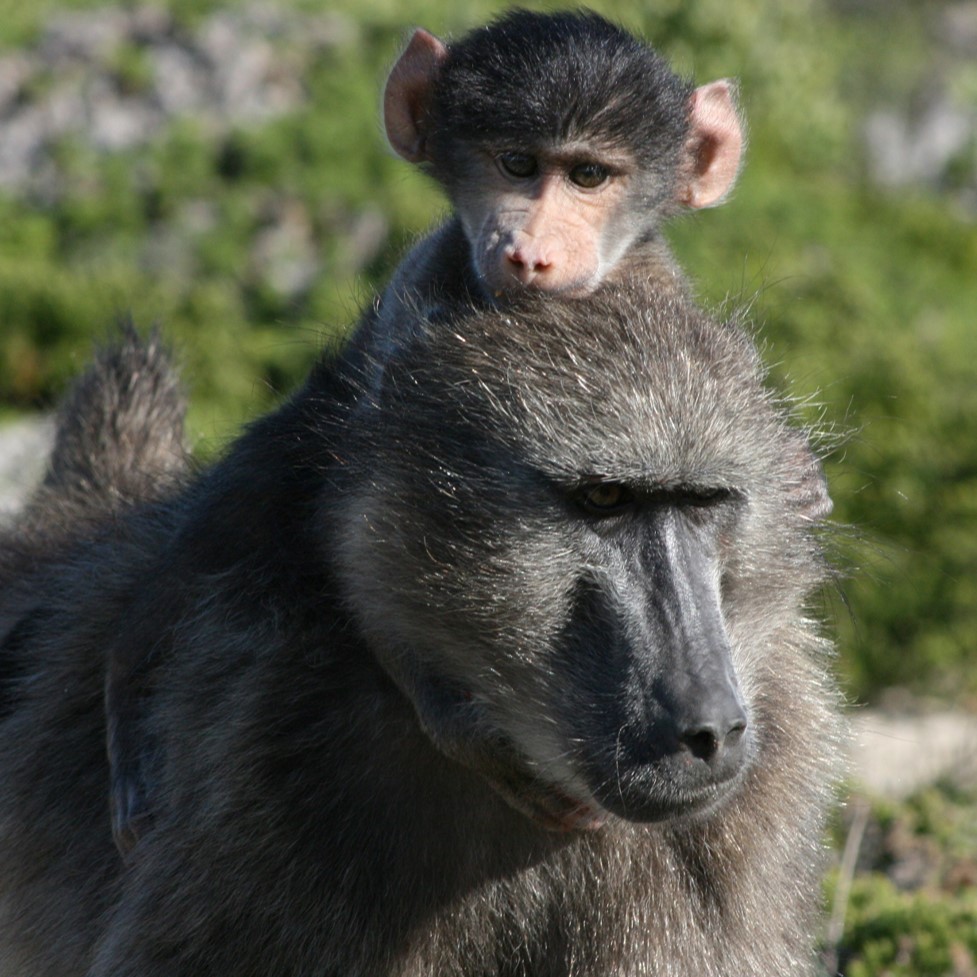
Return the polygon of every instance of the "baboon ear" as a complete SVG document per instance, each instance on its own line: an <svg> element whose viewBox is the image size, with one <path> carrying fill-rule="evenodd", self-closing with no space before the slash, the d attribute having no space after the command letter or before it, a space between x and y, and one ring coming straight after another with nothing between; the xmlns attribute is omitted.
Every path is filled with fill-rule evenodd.
<svg viewBox="0 0 977 977"><path fill-rule="evenodd" d="M447 56L447 46L436 37L423 29L416 29L406 48L391 70L386 83L383 100L384 123L387 137L393 150L409 162L420 163L426 160L426 135L424 131L424 120L432 88L441 65Z"/></svg>
<svg viewBox="0 0 977 977"><path fill-rule="evenodd" d="M813 523L818 523L826 519L833 511L833 502L830 496L827 481L821 461L812 449L806 437L797 432L797 438L790 443L786 460L792 475L789 495L791 503L803 518Z"/></svg>
<svg viewBox="0 0 977 977"><path fill-rule="evenodd" d="M744 141L742 126L736 105L734 83L725 78L697 88L690 97L691 132L686 147L689 166L689 180L680 188L679 201L692 208L703 208L719 204L732 187L738 174Z"/></svg>

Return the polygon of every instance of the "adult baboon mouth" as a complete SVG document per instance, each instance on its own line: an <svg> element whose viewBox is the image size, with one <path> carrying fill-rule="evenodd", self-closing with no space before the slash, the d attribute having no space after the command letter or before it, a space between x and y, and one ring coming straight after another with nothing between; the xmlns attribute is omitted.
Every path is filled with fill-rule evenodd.
<svg viewBox="0 0 977 977"><path fill-rule="evenodd" d="M638 823L663 822L705 816L724 804L734 793L744 774L742 770L730 777L697 785L673 783L659 774L628 777L625 783L610 785L594 792L600 807L625 820Z"/></svg>
<svg viewBox="0 0 977 977"><path fill-rule="evenodd" d="M583 800L574 797L549 784L544 791L542 784L540 792L534 799L535 804L534 808L525 812L538 823L549 830L562 832L585 831L593 831L601 829L610 815L593 800Z"/></svg>
<svg viewBox="0 0 977 977"><path fill-rule="evenodd" d="M400 667L395 672L416 711L421 726L439 751L478 774L513 808L549 830L565 832L600 829L609 814L590 794L585 798L572 795L531 770L524 754L510 737L489 718L466 685L440 675L412 652L405 652L398 661Z"/></svg>
<svg viewBox="0 0 977 977"><path fill-rule="evenodd" d="M606 798L595 793L585 798L571 794L553 784L534 779L515 788L511 780L507 784L491 783L511 805L547 829L558 832L594 831L603 827L610 817L636 823L661 823L706 816L719 807L733 794L740 777L692 790L687 789L670 793L662 792L639 798L623 795L613 789L609 790Z"/></svg>

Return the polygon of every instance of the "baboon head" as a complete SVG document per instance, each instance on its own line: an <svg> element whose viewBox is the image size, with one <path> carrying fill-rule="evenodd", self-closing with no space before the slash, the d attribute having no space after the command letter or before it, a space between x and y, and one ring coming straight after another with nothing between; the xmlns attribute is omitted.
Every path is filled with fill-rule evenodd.
<svg viewBox="0 0 977 977"><path fill-rule="evenodd" d="M732 82L724 79L696 88L672 72L662 57L648 45L596 14L586 11L543 13L517 9L447 45L422 28L415 31L388 78L384 96L384 122L391 147L404 158L425 168L443 185L467 238L475 289L485 300L502 300L526 287L566 296L590 294L603 282L624 280L629 271L646 265L645 247L674 213L721 204L736 182L745 138ZM464 253L444 256L459 263Z"/></svg>
<svg viewBox="0 0 977 977"><path fill-rule="evenodd" d="M784 410L763 387L763 373L752 342L736 322L716 323L689 305L635 290L607 289L582 301L562 302L530 296L504 311L435 310L417 321L351 417L349 459L333 490L327 511L346 597L379 662L411 701L423 729L439 750L478 772L516 808L555 830L598 827L610 814L638 822L702 815L721 803L762 757L763 733L756 720L763 652L797 622L804 597L823 577L811 526L828 506L799 504L798 499L825 498L819 468L802 434L788 427Z"/></svg>

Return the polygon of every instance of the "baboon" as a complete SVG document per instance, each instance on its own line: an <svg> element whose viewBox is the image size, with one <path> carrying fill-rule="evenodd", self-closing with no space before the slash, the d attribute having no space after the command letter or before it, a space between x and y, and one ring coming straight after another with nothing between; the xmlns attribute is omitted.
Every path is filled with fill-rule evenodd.
<svg viewBox="0 0 977 977"><path fill-rule="evenodd" d="M120 342L99 351L92 367L78 379L60 406L56 427L56 441L43 482L27 506L28 519L36 512L50 533L52 517L68 515L67 524L75 530L82 515L162 495L173 478L185 472L189 463L182 433L186 408L183 388L162 352L160 335L155 330L147 340L140 340L130 320L124 318L119 325Z"/></svg>
<svg viewBox="0 0 977 977"><path fill-rule="evenodd" d="M428 169L446 190L455 212L453 218L409 253L377 304L364 314L353 341L373 364L376 383L413 317L410 306L465 302L504 304L523 287L575 297L592 292L603 280L623 280L632 274L666 292L684 292L685 284L661 234L661 224L679 210L717 205L735 182L744 139L729 80L696 87L678 78L652 49L596 14L513 12L448 46L425 31L417 30L390 74L384 94L385 127L391 144L403 157ZM142 645L130 642L111 663L108 688L115 835L121 851L128 852L152 817L153 801L140 758L144 752L137 703L149 678Z"/></svg>
<svg viewBox="0 0 977 977"><path fill-rule="evenodd" d="M426 169L447 193L454 215L441 227L414 247L399 267L372 314L364 317L359 341L381 347L395 336L402 302L462 296L477 302L498 303L524 287L574 296L590 293L604 281L622 281L631 276L655 280L661 290L685 292L687 286L660 232L664 221L681 211L719 205L735 183L745 142L732 82L725 79L695 88L672 72L664 60L647 45L593 12L540 13L517 9L448 45L423 29L416 30L388 77L383 100L385 130L391 146L401 157Z"/></svg>
<svg viewBox="0 0 977 977"><path fill-rule="evenodd" d="M5 709L0 730L0 971L30 977L173 977L177 975L579 977L757 977L810 973L823 818L830 800L837 735L835 693L825 665L826 642L803 608L829 573L818 539L827 498L805 436L765 386L758 351L737 321L714 322L686 300L630 284L571 301L526 292L503 309L442 304L416 309L399 348L377 369L355 345L323 359L288 403L252 425L217 464L194 475L182 464L49 545L36 514L3 545L30 558L10 561L0 600ZM120 642L143 648L154 666L139 706L153 788L153 821L124 862L115 850L106 805L104 674ZM103 367L142 354L157 381L169 372L158 347L102 358L74 401L120 402L99 385L122 384L136 399L82 445L106 456L91 467L115 472L134 425L150 459L183 441L171 382L148 382ZM61 518L56 492L36 502Z"/></svg>

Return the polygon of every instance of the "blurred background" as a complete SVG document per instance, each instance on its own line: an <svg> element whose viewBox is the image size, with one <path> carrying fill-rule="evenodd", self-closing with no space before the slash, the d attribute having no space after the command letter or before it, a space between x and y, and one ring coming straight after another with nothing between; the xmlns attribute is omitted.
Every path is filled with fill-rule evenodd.
<svg viewBox="0 0 977 977"><path fill-rule="evenodd" d="M823 430L843 578L823 609L839 637L838 671L857 720L855 793L835 825L836 863L825 898L834 915L825 935L825 970L854 976L977 977L977 734L977 617L977 2L920 0L599 0L591 6L648 39L697 82L738 77L751 141L739 188L726 206L677 221L669 235L704 304L749 304L776 384L798 400L799 417ZM143 325L159 321L182 356L193 399L190 429L202 455L213 454L245 421L270 407L299 380L325 341L347 329L409 245L444 209L437 189L386 150L377 110L384 76L411 26L422 25L449 39L504 9L495 0L364 0L248 2L180 0L109 4L101 0L0 0L0 447L0 508L43 461L35 439L51 406L115 316L130 310ZM907 772L923 756L921 775Z"/></svg>

